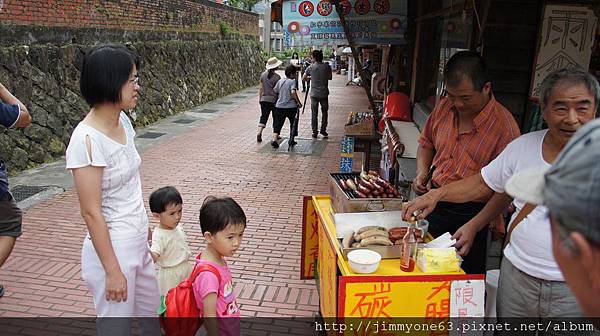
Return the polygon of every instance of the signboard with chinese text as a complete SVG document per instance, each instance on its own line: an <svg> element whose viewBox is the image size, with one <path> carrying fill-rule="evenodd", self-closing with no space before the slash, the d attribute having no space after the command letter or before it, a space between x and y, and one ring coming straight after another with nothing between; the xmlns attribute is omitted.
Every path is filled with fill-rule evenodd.
<svg viewBox="0 0 600 336"><path fill-rule="evenodd" d="M301 267L301 279L313 279L315 270L315 261L318 257L318 216L311 196L303 196L302 238Z"/></svg>
<svg viewBox="0 0 600 336"><path fill-rule="evenodd" d="M465 280L461 281L453 281L451 287L451 299L450 306L451 304L450 317L484 317L484 304L485 284L484 280Z"/></svg>
<svg viewBox="0 0 600 336"><path fill-rule="evenodd" d="M578 66L588 70L596 32L597 18L592 9L585 6L569 5L556 5L546 4L543 12L542 25L539 38L538 49L534 66L530 94L530 98L538 98L542 80L551 72L561 68Z"/></svg>
<svg viewBox="0 0 600 336"><path fill-rule="evenodd" d="M352 170L353 165L354 141L354 137L344 136L342 139L340 146L341 148L340 169L340 173L352 173L353 169Z"/></svg>
<svg viewBox="0 0 600 336"><path fill-rule="evenodd" d="M346 283L345 288L345 294L344 317L380 318L404 316L413 317L449 317L450 309L450 281L420 282L392 282L383 281L379 282L362 282Z"/></svg>
<svg viewBox="0 0 600 336"><path fill-rule="evenodd" d="M319 292L320 312L323 317L336 317L337 315L337 260L336 253L328 237L322 224L318 224L318 231L319 244L318 255L318 266L319 286L320 290Z"/></svg>
<svg viewBox="0 0 600 336"><path fill-rule="evenodd" d="M317 47L349 45L334 4L328 0L285 0L282 9L284 37L284 46L289 47L298 47L313 46ZM404 37L407 26L407 0L341 0L341 6L352 37L353 44L406 44Z"/></svg>

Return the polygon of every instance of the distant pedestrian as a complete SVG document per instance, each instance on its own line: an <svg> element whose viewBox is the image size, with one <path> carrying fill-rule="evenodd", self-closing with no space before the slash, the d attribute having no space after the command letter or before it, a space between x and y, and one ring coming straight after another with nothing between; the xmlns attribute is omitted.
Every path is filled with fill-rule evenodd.
<svg viewBox="0 0 600 336"><path fill-rule="evenodd" d="M276 72L277 68L283 63L275 57L271 57L266 64L266 70L261 74L259 88L259 102L261 109L261 115L259 121L256 138L258 142L262 142L262 132L268 121L269 115L275 110L275 103L277 100L277 94L272 90L281 77ZM274 116L273 118L273 127L274 125Z"/></svg>
<svg viewBox="0 0 600 336"><path fill-rule="evenodd" d="M295 118L299 108L303 107L297 94L297 89L295 81L295 78L297 74L296 67L290 64L286 67L285 72L286 78L281 79L276 85L273 91L278 94L278 99L276 103L274 115L274 131L271 143L272 147L277 148L279 147L277 140L287 117L290 122L290 138L289 146L294 146L297 142L291 140L295 131L293 126Z"/></svg>
<svg viewBox="0 0 600 336"><path fill-rule="evenodd" d="M8 189L7 169L5 163L0 156L0 268L8 258L13 248L17 238L21 235L22 213ZM26 107L16 98L0 83L0 124L7 128L23 128L28 126L31 122L31 117ZM4 296L4 287L0 284L0 297Z"/></svg>
<svg viewBox="0 0 600 336"><path fill-rule="evenodd" d="M329 102L328 99L329 94L328 81L332 79L332 74L331 67L328 65L323 63L323 52L320 50L314 50L312 53L312 57L314 61L305 71L303 78L305 80L310 80L310 84L311 90L310 94L311 100L311 110L312 118L311 122L312 130L312 137L316 139L317 138L319 129L318 124L318 108L320 103L322 112L321 121L320 134L325 138L329 137L327 131Z"/></svg>
<svg viewBox="0 0 600 336"><path fill-rule="evenodd" d="M164 296L171 288L175 287L190 275L192 269L192 265L188 260L191 254L181 222L183 200L177 189L171 186L168 186L157 189L150 195L149 204L153 217L159 220L159 225L154 230L152 236L152 244L150 249L154 262L160 266L158 273L158 282L161 295Z"/></svg>
<svg viewBox="0 0 600 336"><path fill-rule="evenodd" d="M66 153L66 168L71 170L80 204L80 211L89 232L83 243L81 272L83 280L93 296L97 317L97 331L99 335L131 335L131 318L106 319L106 317L145 317L139 320L143 335L160 335L160 328L156 314L160 301L160 295L152 258L148 246L150 235L147 213L144 208L139 171L141 159L134 145L135 130L123 110L135 108L138 100L139 82L138 72L139 64L138 57L123 46L117 45L101 45L91 49L84 57L81 73L80 84L81 93L92 109L73 131Z"/></svg>
<svg viewBox="0 0 600 336"><path fill-rule="evenodd" d="M301 71L302 65L301 66L301 61L297 52L294 52L290 60L290 64L294 65L296 68L296 72ZM295 83L297 88L299 88L299 85L298 76L296 73L295 79Z"/></svg>
<svg viewBox="0 0 600 336"><path fill-rule="evenodd" d="M196 261L196 267L202 266L210 268L218 272L202 271L193 282L194 293L196 304L205 319L204 327L208 335L235 336L240 335L240 311L237 304L231 272L224 257L232 257L240 247L246 225L246 217L244 211L235 200L229 197L217 198L209 195L204 201L200 209L199 220L201 231L208 245Z"/></svg>
<svg viewBox="0 0 600 336"><path fill-rule="evenodd" d="M309 81L304 79L304 75L306 70L310 65L311 64L309 55L308 55L302 59L301 62L302 67L301 68L302 88L302 92L308 91L307 90L307 88Z"/></svg>

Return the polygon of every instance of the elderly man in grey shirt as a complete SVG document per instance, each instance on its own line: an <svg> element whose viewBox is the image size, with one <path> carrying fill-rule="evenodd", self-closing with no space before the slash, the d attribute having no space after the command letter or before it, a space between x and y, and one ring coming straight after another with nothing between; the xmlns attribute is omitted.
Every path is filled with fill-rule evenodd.
<svg viewBox="0 0 600 336"><path fill-rule="evenodd" d="M314 61L305 71L303 80L310 80L310 95L311 99L312 125L312 138L317 138L318 134L318 106L321 105L322 114L320 132L324 139L328 137L327 129L328 111L329 106L328 101L329 90L328 89L328 81L332 79L332 72L330 66L323 63L323 52L320 50L314 50L312 53L312 57Z"/></svg>

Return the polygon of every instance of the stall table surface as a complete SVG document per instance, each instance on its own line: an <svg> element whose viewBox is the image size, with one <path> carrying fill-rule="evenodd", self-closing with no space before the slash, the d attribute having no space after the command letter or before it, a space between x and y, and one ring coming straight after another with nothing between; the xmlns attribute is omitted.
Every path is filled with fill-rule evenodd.
<svg viewBox="0 0 600 336"><path fill-rule="evenodd" d="M424 273L416 266L414 272L404 272L399 268L400 259L382 259L379 267L375 273L361 274L353 272L344 256L336 237L336 230L331 214L330 196L304 196L301 278L312 279L317 274L317 284L319 288L320 312L322 316L339 318L416 317L444 318L450 316L451 299L455 307L462 309L462 315L472 315L483 310L483 274L466 274L462 271L449 273ZM472 307L465 307L452 292L459 296L461 290L471 296Z"/></svg>

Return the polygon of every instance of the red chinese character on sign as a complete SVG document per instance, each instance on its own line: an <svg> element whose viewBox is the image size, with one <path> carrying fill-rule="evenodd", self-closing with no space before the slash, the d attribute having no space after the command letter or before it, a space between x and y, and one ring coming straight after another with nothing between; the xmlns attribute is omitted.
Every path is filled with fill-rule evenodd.
<svg viewBox="0 0 600 336"><path fill-rule="evenodd" d="M450 293L450 281L445 281L443 284L438 287L434 287L432 288L433 290L431 294L427 297L427 300L430 300L443 290L447 290L448 294Z"/></svg>
<svg viewBox="0 0 600 336"><path fill-rule="evenodd" d="M450 312L449 306L449 299L444 299L440 300L439 305L435 302L427 304L426 308L425 317L428 318L437 318L448 317Z"/></svg>
<svg viewBox="0 0 600 336"><path fill-rule="evenodd" d="M435 297L442 291L447 291L448 295L444 295L445 298L440 300L439 303L433 302L427 304L425 312L425 318L433 318L448 317L450 312L450 302L449 298L450 288L450 281L446 281L437 287L433 287L430 295L425 300L430 301Z"/></svg>
<svg viewBox="0 0 600 336"><path fill-rule="evenodd" d="M378 317L385 316L389 318L391 317L384 309L393 302L387 294L391 292L391 284L385 284L381 283L378 290L376 283L373 287L373 291L369 292L357 293L354 295L361 298L354 307L350 314L351 315L355 314L358 310L361 318L372 317Z"/></svg>
<svg viewBox="0 0 600 336"><path fill-rule="evenodd" d="M463 304L465 304L469 303L474 306L478 306L472 301L473 295L473 289L471 288L463 288Z"/></svg>
<svg viewBox="0 0 600 336"><path fill-rule="evenodd" d="M318 216L316 211L313 207L312 211L309 216L310 216L310 222L312 229L312 233L309 239L313 240L312 239L317 236L318 232Z"/></svg>

